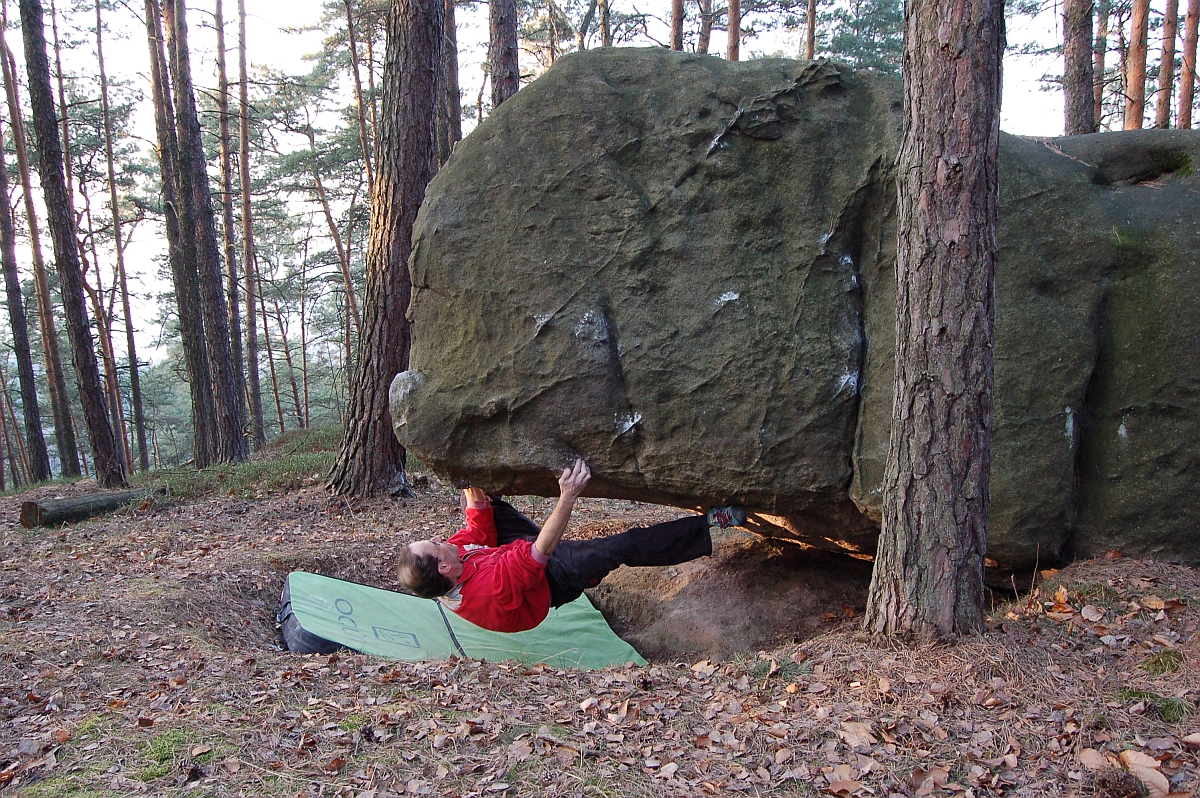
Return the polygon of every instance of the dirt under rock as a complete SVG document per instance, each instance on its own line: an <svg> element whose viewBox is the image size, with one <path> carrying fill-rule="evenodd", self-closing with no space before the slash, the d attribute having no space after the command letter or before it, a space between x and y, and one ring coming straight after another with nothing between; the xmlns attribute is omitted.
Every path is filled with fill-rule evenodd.
<svg viewBox="0 0 1200 798"><path fill-rule="evenodd" d="M678 655L720 655L800 641L814 636L831 622L862 613L871 573L870 563L785 542L768 540L738 528L714 532L714 556L667 568L619 568L588 594L592 601L603 612L616 632L648 658L668 658Z"/></svg>

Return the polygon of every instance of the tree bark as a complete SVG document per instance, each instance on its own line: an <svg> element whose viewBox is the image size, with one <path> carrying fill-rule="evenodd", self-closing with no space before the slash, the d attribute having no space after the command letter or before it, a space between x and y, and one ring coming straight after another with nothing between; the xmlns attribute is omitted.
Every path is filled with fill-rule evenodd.
<svg viewBox="0 0 1200 798"><path fill-rule="evenodd" d="M1177 125L1180 129L1188 129L1192 128L1193 103L1197 66L1198 22L1200 18L1200 0L1189 0L1185 24L1184 48L1182 56L1182 71L1180 85L1180 95Z"/></svg>
<svg viewBox="0 0 1200 798"><path fill-rule="evenodd" d="M247 382L251 430L251 441L254 448L258 449L265 445L265 433L259 365L256 313L257 298L256 294L257 272L253 233L249 145L248 71L246 49L245 0L238 0L239 28L239 166L243 260L246 287L245 295Z"/></svg>
<svg viewBox="0 0 1200 798"><path fill-rule="evenodd" d="M1069 136L1092 133L1095 128L1093 85L1092 36L1093 0L1065 0L1063 7L1064 67L1062 82L1064 98L1065 134Z"/></svg>
<svg viewBox="0 0 1200 798"><path fill-rule="evenodd" d="M277 300L273 300L276 320L280 335L281 346L288 371L288 377L292 391L297 427L302 428L307 427L301 403L299 387L296 379L295 372L284 320L284 315Z"/></svg>
<svg viewBox="0 0 1200 798"><path fill-rule="evenodd" d="M52 298L44 261L37 214L32 189L31 173L25 132L15 80L15 59L0 30L0 60L12 124L15 149L29 231L38 315L55 435L60 472L63 477L78 477L81 471L72 410L67 394L66 380L60 355L57 326L54 320Z"/></svg>
<svg viewBox="0 0 1200 798"><path fill-rule="evenodd" d="M518 17L516 0L490 0L490 44L489 71L491 82L492 111L519 90L518 28ZM441 23L444 18L444 11L437 14ZM389 29L389 47L394 30ZM390 59L385 55L385 72ZM400 0L393 0L393 15L396 3ZM443 48L439 46L437 51L442 52ZM439 70L435 66L434 75Z"/></svg>
<svg viewBox="0 0 1200 798"><path fill-rule="evenodd" d="M438 67L443 58L443 3L438 0L394 0L389 18L387 55L385 60L378 159L366 261L367 281L359 355L352 380L346 432L327 484L337 493L364 496L399 493L408 489L403 450L392 430L388 397L391 380L408 367L410 328L406 315L412 284L407 265L411 247L412 227L428 183L436 171L436 112Z"/></svg>
<svg viewBox="0 0 1200 798"><path fill-rule="evenodd" d="M806 18L806 43L805 58L812 61L815 57L816 29L817 13L817 0L808 0Z"/></svg>
<svg viewBox="0 0 1200 798"><path fill-rule="evenodd" d="M264 293L261 289L261 280L259 286L259 309L261 313L262 328L264 340L267 352L275 404L277 411L279 430L281 434L286 431L278 380L276 366L267 317Z"/></svg>
<svg viewBox="0 0 1200 798"><path fill-rule="evenodd" d="M990 437L993 389L994 270L997 256L998 152L1004 21L1002 0L910 0L905 9L904 85L905 129L899 162L898 243L896 306L896 366L890 443L887 457L882 528L868 599L865 628L874 633L939 637L980 632L983 624L983 577L990 478Z"/></svg>
<svg viewBox="0 0 1200 798"><path fill-rule="evenodd" d="M1103 98L1105 83L1105 63L1107 51L1107 40L1109 17L1110 0L1099 0L1093 48L1093 116L1095 125L1092 132L1098 131L1102 125L1103 107Z"/></svg>
<svg viewBox="0 0 1200 798"><path fill-rule="evenodd" d="M1140 129L1144 126L1149 12L1149 0L1133 0L1131 19L1130 38L1126 72L1127 78L1124 129Z"/></svg>
<svg viewBox="0 0 1200 798"><path fill-rule="evenodd" d="M459 65L455 8L455 0L444 0L445 60L445 80L449 126L450 150L462 139L462 123L461 90L459 76Z"/></svg>
<svg viewBox="0 0 1200 798"><path fill-rule="evenodd" d="M684 5L683 0L672 0L671 27L671 39L670 49L677 51L683 51Z"/></svg>
<svg viewBox="0 0 1200 798"><path fill-rule="evenodd" d="M371 138L367 127L359 65L357 42L355 34L352 4L351 0L344 0L346 15L348 36L351 60L351 70L354 84L360 140L360 144L363 154L368 193L373 182Z"/></svg>
<svg viewBox="0 0 1200 798"><path fill-rule="evenodd" d="M598 0L599 23L601 36L601 45L604 47L611 47L613 43L612 36L609 0Z"/></svg>
<svg viewBox="0 0 1200 798"><path fill-rule="evenodd" d="M98 484L104 487L119 487L125 485L125 468L117 452L115 439L105 411L102 387L86 312L77 246L64 173L63 156L55 114L43 22L43 13L39 0L20 0L22 28L40 176L45 196L56 261L62 289L63 302L81 403L90 439Z"/></svg>
<svg viewBox="0 0 1200 798"><path fill-rule="evenodd" d="M1155 128L1165 129L1170 127L1171 115L1171 101L1174 88L1175 47L1178 30L1178 0L1167 0L1164 18L1162 55L1160 63L1159 88L1156 103Z"/></svg>
<svg viewBox="0 0 1200 798"><path fill-rule="evenodd" d="M222 0L215 0L214 25L216 32L218 80L217 100L222 222L230 346L235 386L242 420L247 417L247 405L242 338L237 257L238 237L234 220L230 131L229 94Z"/></svg>
<svg viewBox="0 0 1200 798"><path fill-rule="evenodd" d="M174 290L191 401L194 439L193 457L196 468L208 467L213 459L215 433L213 423L216 413L212 392L212 382L206 352L205 331L200 307L199 280L194 265L194 237L184 234L180 213L176 134L173 122L174 112L170 88L160 10L157 0L145 0L148 41L150 53L152 97L154 106L169 262Z"/></svg>
<svg viewBox="0 0 1200 798"><path fill-rule="evenodd" d="M97 56L101 87L101 98L110 204L113 220L113 230L118 278L118 284L126 330L126 343L130 374L131 397L133 408L139 467L145 472L150 466L134 329L125 268L124 247L115 174L113 140L107 79L103 54L101 4L95 0Z"/></svg>
<svg viewBox="0 0 1200 798"><path fill-rule="evenodd" d="M178 171L181 205L181 229L185 236L193 235L195 243L195 262L199 278L202 313L215 409L215 459L222 462L236 462L246 459L247 449L243 434L244 416L232 359L227 307L203 147L192 82L188 43L185 0L165 0L163 4L164 19L170 32L168 46L174 93L178 147Z"/></svg>
<svg viewBox="0 0 1200 798"><path fill-rule="evenodd" d="M698 0L700 22L696 48L696 52L700 54L707 54L711 43L711 33L713 25L713 15L712 0Z"/></svg>
<svg viewBox="0 0 1200 798"><path fill-rule="evenodd" d="M741 19L740 0L728 0L728 29L727 52L727 61L738 61L740 56Z"/></svg>
<svg viewBox="0 0 1200 798"><path fill-rule="evenodd" d="M13 348L16 355L31 479L35 482L50 480L51 473L48 453L42 430L35 376L29 342L27 320L16 260L15 231L11 209L7 201L8 194L7 169L2 146L0 148L0 207L0 246L7 298L9 318L13 336Z"/></svg>

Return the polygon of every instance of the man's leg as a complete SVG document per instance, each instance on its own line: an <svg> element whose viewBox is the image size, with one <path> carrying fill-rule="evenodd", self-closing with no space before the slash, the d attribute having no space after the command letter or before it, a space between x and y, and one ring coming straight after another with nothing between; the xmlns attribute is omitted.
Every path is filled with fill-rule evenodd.
<svg viewBox="0 0 1200 798"><path fill-rule="evenodd" d="M498 535L498 545L502 546L520 539L533 540L537 538L540 528L531 520L525 516L500 497L489 496Z"/></svg>
<svg viewBox="0 0 1200 798"><path fill-rule="evenodd" d="M696 515L652 526L632 528L622 534L591 540L563 540L552 555L546 570L551 590L551 605L557 607L574 600L586 589L595 586L609 573L621 565L640 566L665 566L683 563L712 553L712 542L706 516Z"/></svg>

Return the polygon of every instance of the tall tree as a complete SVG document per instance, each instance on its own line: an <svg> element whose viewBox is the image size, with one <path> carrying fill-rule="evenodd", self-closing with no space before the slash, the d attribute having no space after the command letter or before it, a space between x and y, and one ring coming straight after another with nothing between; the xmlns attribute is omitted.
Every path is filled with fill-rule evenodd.
<svg viewBox="0 0 1200 798"><path fill-rule="evenodd" d="M344 0L347 23L347 28L351 61L351 72L353 77L360 142L362 148L368 191L373 182L371 138L367 127L356 37L355 33L353 9L351 0Z"/></svg>
<svg viewBox="0 0 1200 798"><path fill-rule="evenodd" d="M599 22L599 27L601 35L601 46L606 47L611 47L613 43L612 30L609 0L598 0Z"/></svg>
<svg viewBox="0 0 1200 798"><path fill-rule="evenodd" d="M1159 89L1156 101L1155 128L1170 128L1172 93L1174 89L1175 61L1175 48L1178 29L1178 0L1167 0L1163 26L1163 41L1159 72Z"/></svg>
<svg viewBox="0 0 1200 798"><path fill-rule="evenodd" d="M807 4L806 23L806 37L805 58L811 60L815 58L816 30L817 14L817 0L808 0Z"/></svg>
<svg viewBox="0 0 1200 798"><path fill-rule="evenodd" d="M728 0L728 29L727 52L727 61L739 61L740 53L741 25L741 15L740 0Z"/></svg>
<svg viewBox="0 0 1200 798"><path fill-rule="evenodd" d="M699 28L696 47L696 52L700 54L707 54L711 43L711 35L714 19L713 0L698 0L699 14Z"/></svg>
<svg viewBox="0 0 1200 798"><path fill-rule="evenodd" d="M49 457L42 430L32 358L29 344L27 320L17 267L14 224L8 198L7 168L4 159L3 147L0 147L0 256L2 260L10 323L13 336L13 347L17 363L31 479L36 482L49 480L51 476Z"/></svg>
<svg viewBox="0 0 1200 798"><path fill-rule="evenodd" d="M196 266L199 277L206 346L213 387L213 398L217 413L214 423L216 431L215 459L224 462L243 461L248 453L243 433L244 417L232 360L228 315L211 201L209 193L204 150L192 81L187 29L185 0L165 0L163 4L164 20L169 31L168 47L175 105L182 234L194 236Z"/></svg>
<svg viewBox="0 0 1200 798"><path fill-rule="evenodd" d="M462 116L455 7L455 0L444 0L444 12L445 52L444 75L439 92L439 129L438 133L439 151L439 164L443 165L449 157L454 147L462 138L461 120Z"/></svg>
<svg viewBox="0 0 1200 798"><path fill-rule="evenodd" d="M1098 131L1102 121L1105 80L1105 63L1107 51L1107 41L1110 7L1110 0L1099 0L1098 4L1093 49L1093 115L1094 125L1093 132Z"/></svg>
<svg viewBox="0 0 1200 798"><path fill-rule="evenodd" d="M39 167L62 292L64 309L80 397L92 449L97 481L102 487L118 487L125 484L125 470L103 402L103 388L96 362L83 293L83 282L64 172L63 155L55 113L43 21L43 11L39 0L19 0L25 55Z"/></svg>
<svg viewBox="0 0 1200 798"><path fill-rule="evenodd" d="M266 444L259 370L256 313L257 300L256 289L256 262L254 244L249 151L249 114L245 0L238 0L239 30L239 173L240 184L243 263L245 283L247 382L252 444L256 449Z"/></svg>
<svg viewBox="0 0 1200 798"><path fill-rule="evenodd" d="M157 0L145 0L147 35L150 54L152 96L156 127L168 255L191 401L193 432L193 457L196 467L203 468L211 464L214 452L216 408L214 403L201 305L198 275L194 267L194 236L184 236L180 211L176 134L160 8Z"/></svg>
<svg viewBox="0 0 1200 798"><path fill-rule="evenodd" d="M411 231L427 185L436 170L436 129L437 77L443 57L444 4L439 0L394 0L388 20L388 40L383 79L377 167L366 261L366 290L359 352L352 382L346 431L327 484L338 493L362 496L399 493L407 488L403 450L392 431L388 399L392 377L408 368L410 330L406 315L412 283L407 264L411 249Z"/></svg>
<svg viewBox="0 0 1200 798"><path fill-rule="evenodd" d="M68 396L65 376L58 343L58 332L52 307L52 298L44 261L37 213L32 188L30 163L26 143L26 138L15 79L16 70L14 57L3 38L3 27L7 25L6 6L0 26L0 61L12 123L14 142L29 235L40 332L54 426L55 440L61 474L65 477L78 477L81 473L80 462L71 405Z"/></svg>
<svg viewBox="0 0 1200 798"><path fill-rule="evenodd" d="M489 5L490 22L489 75L491 83L491 97L493 110L519 90L518 30L518 17L516 0L490 0ZM440 73L440 66L435 70L435 74ZM438 17L443 18L444 11Z"/></svg>
<svg viewBox="0 0 1200 798"><path fill-rule="evenodd" d="M150 467L140 380L140 370L137 358L134 326L130 303L124 256L125 249L116 180L112 124L108 93L108 83L103 51L101 4L95 0L97 59L101 86L101 102L104 131L108 186L113 225L113 235L115 247L118 285L126 330L126 341L139 468L144 471Z"/></svg>
<svg viewBox="0 0 1200 798"><path fill-rule="evenodd" d="M896 270L896 361L891 433L886 464L882 529L868 599L865 627L874 633L946 636L983 630L983 579L991 456L990 437L993 389L994 270L997 256L998 156L1002 57L1004 46L1003 0L910 0L905 7L904 103L905 127L898 167L898 258Z"/></svg>
<svg viewBox="0 0 1200 798"><path fill-rule="evenodd" d="M216 32L218 79L217 103L222 222L230 339L230 350L236 391L242 419L246 419L247 409L239 297L239 277L237 261L238 236L234 221L230 132L229 87L226 65L226 51L224 31L223 1L216 0L214 12L214 25Z"/></svg>
<svg viewBox="0 0 1200 798"><path fill-rule="evenodd" d="M671 27L671 40L670 49L678 51L683 51L684 6L683 0L672 0Z"/></svg>
<svg viewBox="0 0 1200 798"><path fill-rule="evenodd" d="M1184 48L1182 56L1182 71L1180 85L1180 97L1177 126L1181 129L1188 129L1192 127L1193 104L1197 66L1198 22L1200 18L1200 0L1189 0L1185 24Z"/></svg>
<svg viewBox="0 0 1200 798"><path fill-rule="evenodd" d="M1078 135L1094 132L1095 126L1093 88L1092 32L1093 12L1093 0L1065 0L1063 7L1064 69L1062 80L1064 99L1065 135Z"/></svg>
<svg viewBox="0 0 1200 798"><path fill-rule="evenodd" d="M1149 0L1133 0L1131 16L1130 38L1126 64L1126 97L1124 129L1141 129L1144 125L1149 17Z"/></svg>

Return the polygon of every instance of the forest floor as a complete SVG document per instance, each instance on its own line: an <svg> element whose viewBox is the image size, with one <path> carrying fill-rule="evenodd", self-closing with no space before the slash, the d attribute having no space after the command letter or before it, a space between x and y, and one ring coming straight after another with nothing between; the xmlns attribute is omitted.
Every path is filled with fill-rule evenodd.
<svg viewBox="0 0 1200 798"><path fill-rule="evenodd" d="M284 576L293 569L313 570L386 587L394 585L390 552L403 540L457 529L457 497L434 481L412 500L347 503L319 487L329 456L302 439L249 466L174 477L175 498L59 530L24 530L16 524L21 496L0 496L0 793L24 796L197 795L310 796L650 796L722 794L880 796L1092 796L1189 795L1200 786L1200 573L1192 569L1114 556L1048 573L1034 593L994 605L985 634L953 644L909 646L862 636L852 609L832 607L815 637L699 662L674 658L592 672L466 660L396 663L359 655L297 656L276 649L273 617ZM656 517L658 510L633 503L586 500L577 508L576 527L606 528ZM80 484L39 486L33 493L45 497L88 490Z"/></svg>

